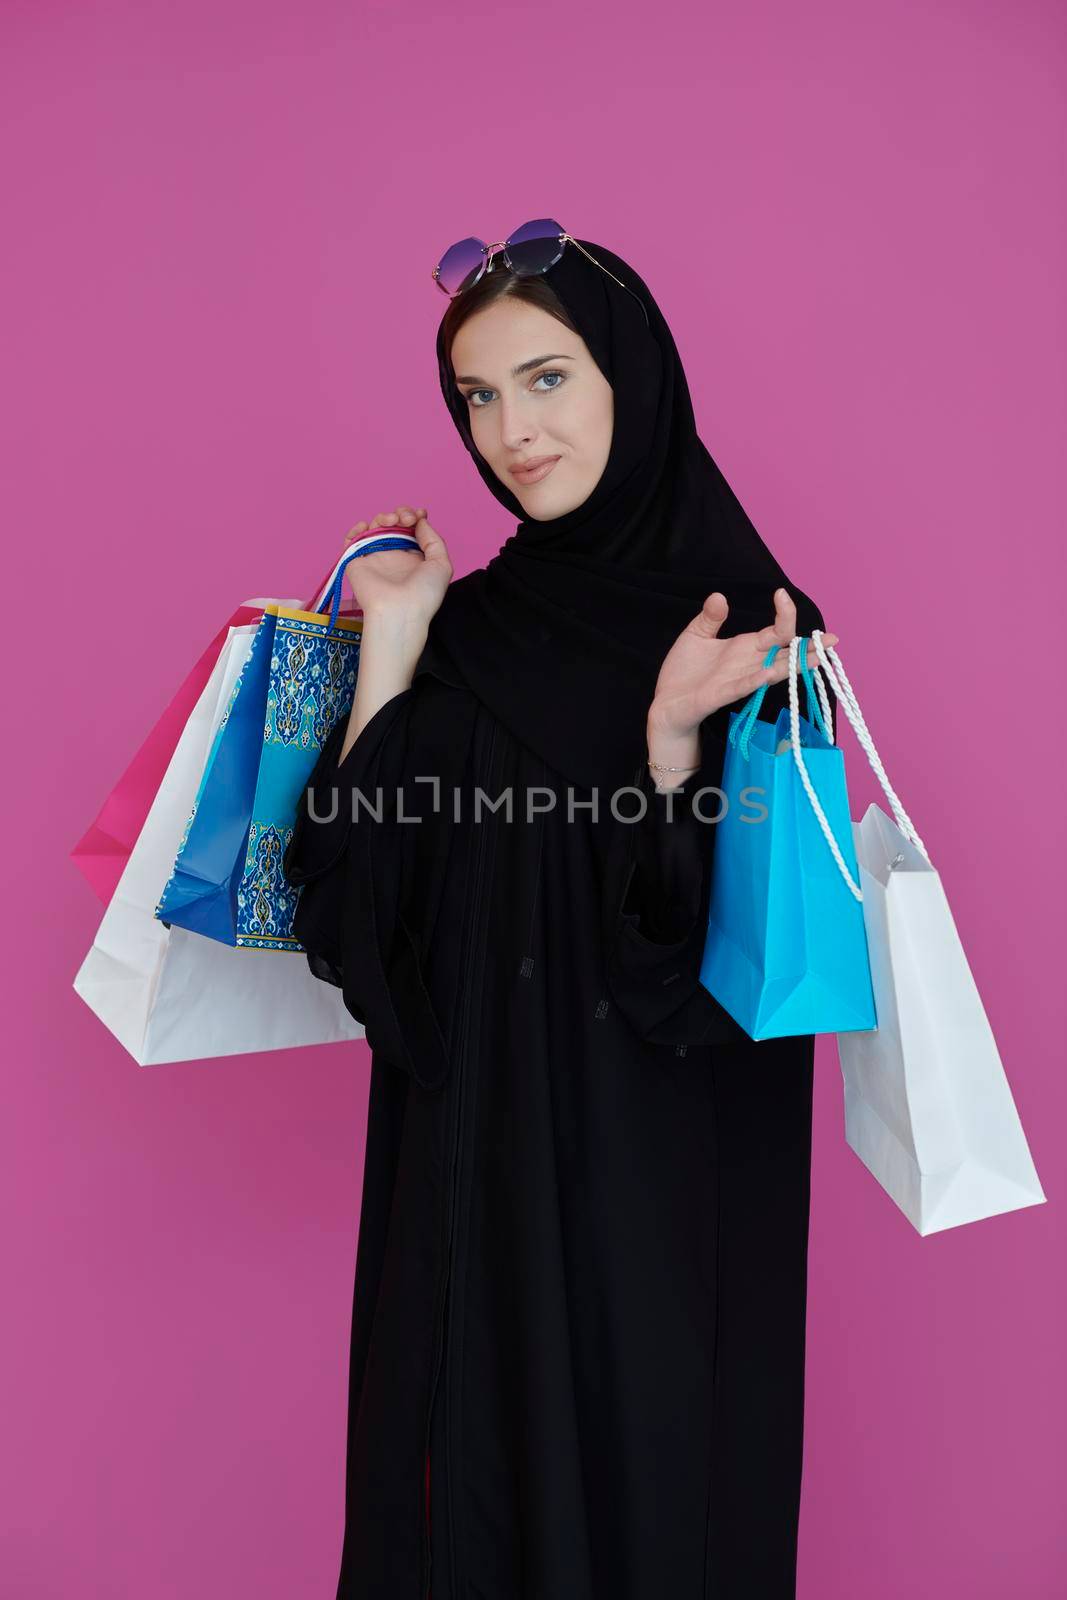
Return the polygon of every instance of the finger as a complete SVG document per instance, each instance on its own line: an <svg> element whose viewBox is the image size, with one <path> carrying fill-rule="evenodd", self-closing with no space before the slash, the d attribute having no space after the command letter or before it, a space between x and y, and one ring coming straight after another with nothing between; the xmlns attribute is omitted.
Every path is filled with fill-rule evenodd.
<svg viewBox="0 0 1067 1600"><path fill-rule="evenodd" d="M760 654L764 655L773 647L780 646L782 642L774 624L768 624L750 636L756 649Z"/></svg>
<svg viewBox="0 0 1067 1600"><path fill-rule="evenodd" d="M796 605L783 587L775 591L775 621L756 632L755 639L758 647L766 652L774 643L787 644L796 631Z"/></svg>
<svg viewBox="0 0 1067 1600"><path fill-rule="evenodd" d="M771 667L767 669L773 676L768 681L780 682L788 678L789 672L789 655L788 646L780 649ZM809 667L813 668L819 665L819 659L813 644L809 642L806 652L806 662ZM826 633L823 637L825 646L830 646L838 643L838 636Z"/></svg>
<svg viewBox="0 0 1067 1600"><path fill-rule="evenodd" d="M758 631L753 637L757 647L765 653L776 643L782 648L788 649L788 644L796 632L796 605L790 601L791 617L784 630L781 616L772 624ZM839 642L839 636L825 631L822 636L824 647L830 647ZM810 664L815 665L818 659L813 643L808 645L808 659ZM786 637L782 637L785 630Z"/></svg>
<svg viewBox="0 0 1067 1600"><path fill-rule="evenodd" d="M806 652L807 663L811 668L821 664L814 643L809 641ZM838 642L838 636L831 633L823 633L822 642L825 648L831 647ZM788 662L788 651L785 658Z"/></svg>
<svg viewBox="0 0 1067 1600"><path fill-rule="evenodd" d="M438 559L449 560L445 542L425 518L421 517L416 523L414 531L424 555L428 559Z"/></svg>
<svg viewBox="0 0 1067 1600"><path fill-rule="evenodd" d="M716 636L728 613L728 605L724 595L716 590L705 599L701 611L693 621L693 625L702 636L712 638Z"/></svg>
<svg viewBox="0 0 1067 1600"><path fill-rule="evenodd" d="M784 586L775 592L776 617L773 626L774 637L786 644L796 633L796 605Z"/></svg>
<svg viewBox="0 0 1067 1600"><path fill-rule="evenodd" d="M746 698L757 690L774 681L774 668L760 668L749 671L741 676L732 683L735 692L732 698L736 700Z"/></svg>
<svg viewBox="0 0 1067 1600"><path fill-rule="evenodd" d="M356 523L346 536L346 543L360 537L366 530L368 525L364 520Z"/></svg>
<svg viewBox="0 0 1067 1600"><path fill-rule="evenodd" d="M742 697L773 681L776 669L772 666L761 666L746 666L725 677L723 682L734 691L734 698Z"/></svg>
<svg viewBox="0 0 1067 1600"><path fill-rule="evenodd" d="M444 547L444 541L425 517L420 517L415 524L415 533L423 546L436 545Z"/></svg>
<svg viewBox="0 0 1067 1600"><path fill-rule="evenodd" d="M775 644L786 644L796 631L796 607L786 589L780 587L775 593L775 621L756 631L753 636L756 646L765 653Z"/></svg>

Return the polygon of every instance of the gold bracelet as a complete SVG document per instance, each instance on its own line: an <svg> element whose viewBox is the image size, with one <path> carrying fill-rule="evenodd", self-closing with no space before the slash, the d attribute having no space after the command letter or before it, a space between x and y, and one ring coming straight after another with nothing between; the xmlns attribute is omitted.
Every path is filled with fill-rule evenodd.
<svg viewBox="0 0 1067 1600"><path fill-rule="evenodd" d="M650 768L655 771L678 772L692 771L699 770L699 763L692 766L672 766L656 763L649 759L647 763Z"/></svg>

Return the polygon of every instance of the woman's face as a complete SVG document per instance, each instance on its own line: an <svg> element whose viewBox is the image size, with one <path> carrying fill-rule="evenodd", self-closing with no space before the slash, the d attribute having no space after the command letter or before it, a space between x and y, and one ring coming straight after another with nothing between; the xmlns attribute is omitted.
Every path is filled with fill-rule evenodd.
<svg viewBox="0 0 1067 1600"><path fill-rule="evenodd" d="M458 388L466 399L470 427L475 446L503 484L517 497L528 519L551 520L580 506L594 490L607 464L613 432L613 391L582 339L540 308L507 296L467 319L452 342L451 357ZM517 467L556 457L544 476L516 475Z"/></svg>

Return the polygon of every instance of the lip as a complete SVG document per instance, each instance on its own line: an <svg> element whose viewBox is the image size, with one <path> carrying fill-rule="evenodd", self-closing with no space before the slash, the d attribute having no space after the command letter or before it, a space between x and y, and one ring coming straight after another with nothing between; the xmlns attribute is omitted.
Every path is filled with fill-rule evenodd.
<svg viewBox="0 0 1067 1600"><path fill-rule="evenodd" d="M522 484L532 484L540 481L548 475L561 458L557 456L539 458L520 469L515 467L511 468L512 475Z"/></svg>

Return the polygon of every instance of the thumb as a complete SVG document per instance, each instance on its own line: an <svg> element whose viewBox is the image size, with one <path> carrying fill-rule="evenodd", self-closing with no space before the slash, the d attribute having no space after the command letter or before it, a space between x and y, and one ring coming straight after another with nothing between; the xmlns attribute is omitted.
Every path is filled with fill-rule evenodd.
<svg viewBox="0 0 1067 1600"><path fill-rule="evenodd" d="M715 591L704 600L701 612L696 620L702 633L709 637L715 637L728 614L728 604L724 595L720 591Z"/></svg>
<svg viewBox="0 0 1067 1600"><path fill-rule="evenodd" d="M443 540L430 523L425 515L420 515L414 526L414 532L425 558L431 560L447 559L447 550Z"/></svg>

